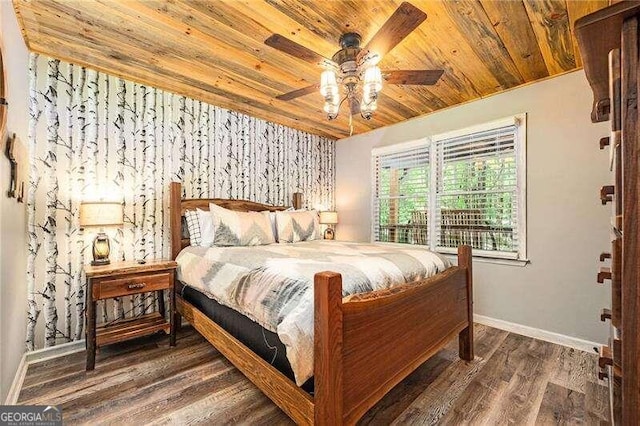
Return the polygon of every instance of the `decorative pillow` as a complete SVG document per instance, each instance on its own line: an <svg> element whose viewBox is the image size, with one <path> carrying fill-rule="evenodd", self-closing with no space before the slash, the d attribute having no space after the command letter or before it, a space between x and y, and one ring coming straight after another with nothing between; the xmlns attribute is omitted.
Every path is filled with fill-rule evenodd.
<svg viewBox="0 0 640 426"><path fill-rule="evenodd" d="M191 246L208 247L213 246L214 234L214 228L213 219L209 213L200 209L196 209L195 211L191 210L185 212L185 215Z"/></svg>
<svg viewBox="0 0 640 426"><path fill-rule="evenodd" d="M275 242L278 242L277 228L276 221L276 216L275 212L268 212L269 214L270 221L272 230L274 237Z"/></svg>
<svg viewBox="0 0 640 426"><path fill-rule="evenodd" d="M276 222L277 226L278 242L283 243L289 243L319 239L320 235L318 217L318 213L314 210L308 211L276 212Z"/></svg>
<svg viewBox="0 0 640 426"><path fill-rule="evenodd" d="M221 246L246 246L272 244L276 241L272 230L269 212L239 212L223 208L214 204L210 204L210 212L212 216L215 228L214 237L214 245Z"/></svg>
<svg viewBox="0 0 640 426"><path fill-rule="evenodd" d="M269 212L270 219L274 237L276 242L278 242L277 226L276 221L276 212ZM301 209L297 210L292 207L290 207L283 211L286 211L284 212L299 211L306 211L305 209Z"/></svg>
<svg viewBox="0 0 640 426"><path fill-rule="evenodd" d="M185 211L185 215L191 246L200 246L202 238L199 217L196 211Z"/></svg>
<svg viewBox="0 0 640 426"><path fill-rule="evenodd" d="M215 231L213 219L211 215L208 211L197 209L197 213L200 224L201 238L201 247L209 247L213 246Z"/></svg>

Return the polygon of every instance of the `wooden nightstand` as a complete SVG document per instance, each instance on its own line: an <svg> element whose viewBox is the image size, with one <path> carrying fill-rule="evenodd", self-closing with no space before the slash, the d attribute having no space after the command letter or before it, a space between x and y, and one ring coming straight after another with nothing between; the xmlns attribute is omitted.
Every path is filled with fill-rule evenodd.
<svg viewBox="0 0 640 426"><path fill-rule="evenodd" d="M141 264L134 261L124 262L115 262L108 265L98 266L84 265L87 281L86 304L86 339L87 353L86 370L94 370L95 364L96 348L102 346L157 332L162 330L170 335L170 345L175 347L175 325L173 320L175 308L175 298L173 290L175 270L177 266L176 261L162 260L156 260ZM101 300L149 292L158 291L158 312L111 322L107 324L96 326L96 301ZM165 318L165 305L163 295L163 290L169 290L170 309L169 322Z"/></svg>

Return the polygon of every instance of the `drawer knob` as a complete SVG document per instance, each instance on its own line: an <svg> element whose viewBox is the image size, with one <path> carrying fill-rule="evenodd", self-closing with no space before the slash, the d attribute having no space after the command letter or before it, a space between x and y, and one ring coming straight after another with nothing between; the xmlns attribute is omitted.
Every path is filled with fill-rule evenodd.
<svg viewBox="0 0 640 426"><path fill-rule="evenodd" d="M609 378L609 376L608 372L606 368L600 368L598 371L598 376L599 380L604 380Z"/></svg>
<svg viewBox="0 0 640 426"><path fill-rule="evenodd" d="M599 355L598 364L601 369L603 369L607 366L609 366L613 365L613 357L612 352L610 347L606 346L602 346L599 351Z"/></svg>
<svg viewBox="0 0 640 426"><path fill-rule="evenodd" d="M615 192L615 187L612 185L607 185L602 187L601 188L600 193L600 197L602 205L604 205L608 203L609 202L613 201L613 196Z"/></svg>
<svg viewBox="0 0 640 426"><path fill-rule="evenodd" d="M139 289L143 288L147 285L144 283L131 283L133 284L128 284L127 288L130 290Z"/></svg>
<svg viewBox="0 0 640 426"><path fill-rule="evenodd" d="M597 282L601 284L604 283L604 280L611 280L612 276L612 274L610 268L602 267L603 268L599 268L597 275Z"/></svg>

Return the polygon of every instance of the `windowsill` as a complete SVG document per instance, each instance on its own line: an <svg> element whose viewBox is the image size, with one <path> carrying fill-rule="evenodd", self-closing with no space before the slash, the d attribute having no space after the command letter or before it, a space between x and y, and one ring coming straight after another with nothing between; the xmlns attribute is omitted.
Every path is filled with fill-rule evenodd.
<svg viewBox="0 0 640 426"><path fill-rule="evenodd" d="M483 256L473 256L473 262L496 264L508 266L512 266L523 267L530 263L530 260L513 259L503 258L495 258ZM400 246L405 247L409 246L418 247L423 247L428 250L430 249L426 246L403 243L385 242L375 242L376 244L380 244ZM457 259L457 255L453 253L448 253L436 252L442 255L449 260L454 261L454 264Z"/></svg>
<svg viewBox="0 0 640 426"><path fill-rule="evenodd" d="M530 260L511 259L497 258L493 258L477 256L473 256L473 262L496 264L508 266L512 266L523 267L530 263ZM448 259L452 261L457 260L457 256L453 254L448 254L440 253Z"/></svg>

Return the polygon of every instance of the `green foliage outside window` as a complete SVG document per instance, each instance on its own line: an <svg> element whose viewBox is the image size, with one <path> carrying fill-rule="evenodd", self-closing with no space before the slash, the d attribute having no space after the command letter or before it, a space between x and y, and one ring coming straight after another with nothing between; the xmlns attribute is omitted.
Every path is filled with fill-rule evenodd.
<svg viewBox="0 0 640 426"><path fill-rule="evenodd" d="M482 249L506 251L515 251L513 240L514 201L517 175L515 157L511 151L511 155L497 156L475 159L466 159L445 161L438 177L438 189L440 212L445 215L447 211L468 211L473 220L469 222L470 229L475 229L475 235L486 234L482 239L478 238L474 245L482 245ZM414 212L427 211L429 202L430 170L429 165L415 167L383 167L379 170L378 181L379 240L390 241L389 229L394 229L395 237L390 239L400 242L411 242L397 232L393 225L411 225L416 223ZM391 203L397 203L397 217L391 217ZM445 229L440 231L443 236L449 232ZM398 189L392 194L392 186ZM394 175L397 182L391 182ZM455 240L451 244L459 242Z"/></svg>

